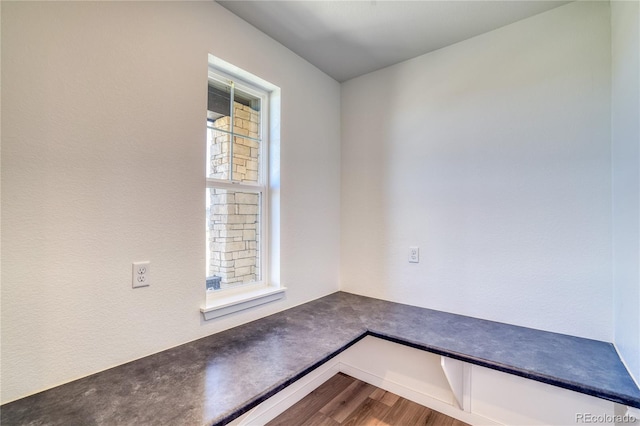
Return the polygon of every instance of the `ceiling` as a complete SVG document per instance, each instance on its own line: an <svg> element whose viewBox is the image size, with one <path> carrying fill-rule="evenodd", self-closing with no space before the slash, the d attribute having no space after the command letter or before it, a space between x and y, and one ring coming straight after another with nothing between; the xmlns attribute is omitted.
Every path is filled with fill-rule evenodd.
<svg viewBox="0 0 640 426"><path fill-rule="evenodd" d="M219 4L279 42L340 82L353 78L458 42L562 5L569 1L523 0L488 1L484 0L462 1L403 1L391 0L369 1L292 1L270 0L256 1L234 0L229 1L217 0Z"/></svg>

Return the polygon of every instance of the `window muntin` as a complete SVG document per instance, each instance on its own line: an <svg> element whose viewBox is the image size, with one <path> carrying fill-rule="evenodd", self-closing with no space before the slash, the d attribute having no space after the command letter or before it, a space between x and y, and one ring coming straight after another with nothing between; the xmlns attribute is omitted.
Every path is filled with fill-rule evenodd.
<svg viewBox="0 0 640 426"><path fill-rule="evenodd" d="M222 290L246 284L264 282L266 264L265 260L266 248L266 189L267 163L265 123L267 119L268 96L266 92L210 71L209 80L207 123L207 191L206 196L207 290Z"/></svg>

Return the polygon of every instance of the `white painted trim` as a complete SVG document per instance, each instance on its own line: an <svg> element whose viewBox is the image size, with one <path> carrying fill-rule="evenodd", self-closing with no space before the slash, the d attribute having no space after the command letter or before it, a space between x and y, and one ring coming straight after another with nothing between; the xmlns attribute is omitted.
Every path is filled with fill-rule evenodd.
<svg viewBox="0 0 640 426"><path fill-rule="evenodd" d="M284 287L276 287L266 286L255 290L239 292L227 296L217 297L219 296L209 298L209 294L207 296L207 306L200 308L205 320L209 320L263 304L283 298L286 288ZM209 293L215 293L211 291Z"/></svg>
<svg viewBox="0 0 640 426"><path fill-rule="evenodd" d="M640 409L634 408L635 407L624 406L626 409L625 416L630 417L632 417L637 420L640 419Z"/></svg>
<svg viewBox="0 0 640 426"><path fill-rule="evenodd" d="M472 412L471 384L472 382L472 365L467 363L463 363L463 381L464 379L463 388L463 406L465 411Z"/></svg>
<svg viewBox="0 0 640 426"><path fill-rule="evenodd" d="M258 87L268 92L279 89L278 87L267 81L238 67L211 54L208 54L208 61L210 68L215 69L215 72L225 74L241 80L245 82Z"/></svg>
<svg viewBox="0 0 640 426"><path fill-rule="evenodd" d="M207 188L219 189L225 189L234 191L245 192L262 193L265 188L261 185L253 183L246 183L238 181L231 181L212 178L206 178L206 182Z"/></svg>
<svg viewBox="0 0 640 426"><path fill-rule="evenodd" d="M452 391L455 400L459 408L467 412L471 412L471 397L470 393L471 375L471 369L468 363L447 357L441 355L441 366L447 380Z"/></svg>

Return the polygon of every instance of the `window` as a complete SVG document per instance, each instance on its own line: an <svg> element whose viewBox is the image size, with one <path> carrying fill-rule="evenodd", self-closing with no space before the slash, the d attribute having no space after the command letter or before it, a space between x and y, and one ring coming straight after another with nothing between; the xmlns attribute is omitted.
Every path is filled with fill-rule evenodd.
<svg viewBox="0 0 640 426"><path fill-rule="evenodd" d="M280 216L279 201L280 108L281 92L278 87L219 58L209 55L206 155L206 303L201 309L204 319L208 320L283 298L286 288L280 284L279 243Z"/></svg>
<svg viewBox="0 0 640 426"><path fill-rule="evenodd" d="M207 291L214 292L246 285L266 283L266 224L268 192L267 178L268 154L267 150L268 92L223 74L210 70L208 90L206 180L206 259Z"/></svg>

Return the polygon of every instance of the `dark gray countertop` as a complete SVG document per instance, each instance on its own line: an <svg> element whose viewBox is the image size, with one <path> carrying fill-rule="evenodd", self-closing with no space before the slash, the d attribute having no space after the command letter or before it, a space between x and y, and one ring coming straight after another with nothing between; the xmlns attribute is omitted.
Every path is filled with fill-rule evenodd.
<svg viewBox="0 0 640 426"><path fill-rule="evenodd" d="M472 363L635 407L640 409L640 392L623 365L611 343L547 332L368 298L339 291L328 296L187 344L119 366L2 406L0 414L1 425L129 425L133 424L176 425L224 424L254 407L339 353L367 334Z"/></svg>

